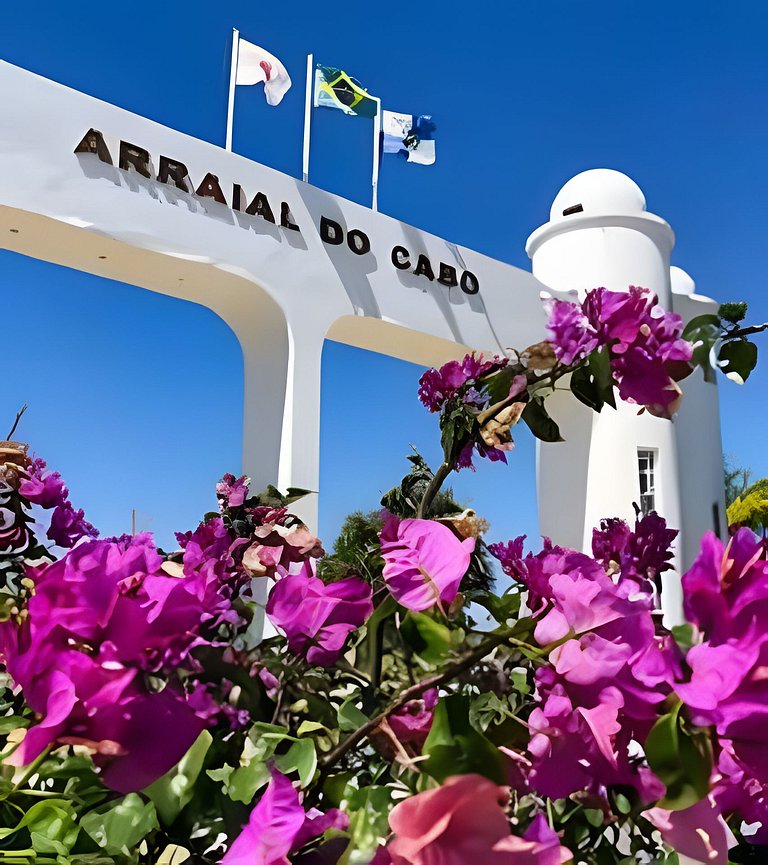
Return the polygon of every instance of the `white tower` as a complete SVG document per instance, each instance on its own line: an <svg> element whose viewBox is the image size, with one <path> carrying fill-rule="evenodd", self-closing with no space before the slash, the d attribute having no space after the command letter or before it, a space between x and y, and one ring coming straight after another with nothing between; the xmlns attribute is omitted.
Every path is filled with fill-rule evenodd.
<svg viewBox="0 0 768 865"><path fill-rule="evenodd" d="M539 444L539 497L560 500L560 507L540 508L540 531L574 548L590 550L592 530L603 517L619 516L633 523L633 502L662 514L670 526L682 530L676 545L676 570L680 571L692 562L702 532L722 524L722 459L716 386L705 384L699 370L683 386L685 394L680 415L674 422L639 413L637 406L620 403L616 412L607 407L598 415L575 401L569 394L554 394L551 411L560 425L566 444ZM675 294L670 273L670 258L675 233L662 218L647 212L644 194L630 178L612 169L593 169L570 179L555 197L548 222L532 233L526 247L536 277L554 290L581 296L589 289L602 286L618 292L632 285L647 287L657 294L662 307L678 311L685 318L711 311L713 302L693 295L693 282L681 272L675 274ZM681 601L678 577L670 573L665 580L663 606L672 622L680 617ZM684 444L689 453L681 474L680 427L693 434ZM696 462L707 466L705 482L692 477L694 451ZM696 436L695 429L707 425L702 439Z"/></svg>

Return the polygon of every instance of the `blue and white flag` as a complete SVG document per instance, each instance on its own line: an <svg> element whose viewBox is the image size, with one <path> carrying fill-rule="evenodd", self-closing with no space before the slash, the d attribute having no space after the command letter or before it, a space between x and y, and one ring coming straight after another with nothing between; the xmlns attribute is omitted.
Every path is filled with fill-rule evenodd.
<svg viewBox="0 0 768 865"><path fill-rule="evenodd" d="M408 162L425 165L432 165L436 161L434 134L436 128L431 115L420 115L416 117L410 114L397 113L384 110L382 113L383 153L406 154Z"/></svg>

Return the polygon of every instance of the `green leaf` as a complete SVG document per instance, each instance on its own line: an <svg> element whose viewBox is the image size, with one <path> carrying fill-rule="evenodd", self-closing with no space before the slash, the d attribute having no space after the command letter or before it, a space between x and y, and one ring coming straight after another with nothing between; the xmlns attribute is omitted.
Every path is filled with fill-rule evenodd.
<svg viewBox="0 0 768 865"><path fill-rule="evenodd" d="M213 740L209 732L205 729L177 765L143 791L154 803L161 821L166 825L170 825L192 798L194 793L194 785L201 771L205 757Z"/></svg>
<svg viewBox="0 0 768 865"><path fill-rule="evenodd" d="M743 384L757 364L758 350L756 344L744 339L726 342L721 346L718 356L718 362L727 377L739 384Z"/></svg>
<svg viewBox="0 0 768 865"><path fill-rule="evenodd" d="M285 494L281 493L275 486L268 484L266 489L256 494L249 497L245 503L249 507L263 506L276 507L284 507L314 492L306 489L294 487L288 487Z"/></svg>
<svg viewBox="0 0 768 865"><path fill-rule="evenodd" d="M135 847L154 829L159 828L155 806L152 802L146 804L138 793L131 793L107 808L103 807L85 814L81 819L82 829L107 853L127 856L132 853Z"/></svg>
<svg viewBox="0 0 768 865"><path fill-rule="evenodd" d="M253 724L245 740L239 766L235 768L228 765L218 769L208 770L206 774L213 780L222 782L223 792L236 802L250 803L258 790L269 782L270 774L268 763L272 758L277 747L287 738L291 738L288 730L277 725L258 722ZM306 740L310 745L312 740Z"/></svg>
<svg viewBox="0 0 768 865"><path fill-rule="evenodd" d="M306 720L301 722L297 730L297 736L301 737L302 736L326 729L322 723Z"/></svg>
<svg viewBox="0 0 768 865"><path fill-rule="evenodd" d="M548 414L541 399L537 398L533 398L526 405L521 417L535 436L545 442L559 442L564 441L561 435L557 424Z"/></svg>
<svg viewBox="0 0 768 865"><path fill-rule="evenodd" d="M33 850L38 853L46 853L64 856L69 854L76 841L80 830L76 820L76 814L71 803L62 799L50 799L33 804L15 827L0 829L0 839L7 837L24 828L28 830Z"/></svg>
<svg viewBox="0 0 768 865"><path fill-rule="evenodd" d="M6 735L14 730L29 727L32 722L32 718L23 717L14 714L0 718L0 735Z"/></svg>
<svg viewBox="0 0 768 865"><path fill-rule="evenodd" d="M298 740L292 744L287 753L275 758L275 764L279 770L285 774L289 774L294 771L298 773L301 785L304 789L310 784L317 768L317 756L314 741L308 738Z"/></svg>
<svg viewBox="0 0 768 865"><path fill-rule="evenodd" d="M388 823L389 812L392 808L392 789L384 786L370 786L357 790L348 786L346 793L346 810L350 817L349 833L351 840L348 848L339 860L338 865L351 865L355 863L367 861L390 831Z"/></svg>
<svg viewBox="0 0 768 865"><path fill-rule="evenodd" d="M721 319L733 324L737 324L742 321L746 317L748 306L747 302L727 302L720 305L718 311L718 315Z"/></svg>
<svg viewBox="0 0 768 865"><path fill-rule="evenodd" d="M436 665L440 664L450 652L452 645L452 632L450 628L425 613L410 610L403 620L400 627L400 633L416 654L429 664Z"/></svg>
<svg viewBox="0 0 768 865"><path fill-rule="evenodd" d="M694 345L692 363L701 367L703 371L705 380L711 382L715 382L715 375L710 362L710 353L712 348L721 335L721 321L719 315L705 314L692 319L685 327L681 337Z"/></svg>
<svg viewBox="0 0 768 865"><path fill-rule="evenodd" d="M503 699L492 692L487 692L471 698L470 717L471 724L483 733L492 725L499 725L514 714L508 699Z"/></svg>
<svg viewBox="0 0 768 865"><path fill-rule="evenodd" d="M340 731L345 732L351 732L357 730L370 720L355 704L359 699L359 695L355 694L344 701L339 708L337 713Z"/></svg>
<svg viewBox="0 0 768 865"><path fill-rule="evenodd" d="M515 624L520 610L522 599L522 595L518 590L504 592L503 596L497 596L491 593L480 595L476 600L477 603L487 609L496 621L501 625L506 625L511 621Z"/></svg>
<svg viewBox="0 0 768 865"><path fill-rule="evenodd" d="M573 394L583 403L599 413L605 403L616 409L613 378L610 364L610 360L607 350L596 350L571 375L570 387Z"/></svg>
<svg viewBox="0 0 768 865"><path fill-rule="evenodd" d="M470 724L470 699L456 694L440 699L435 711L433 723L423 750L430 757L420 765L423 769L440 783L451 775L475 773L485 776L499 784L505 783L505 764L501 752L483 735Z"/></svg>
<svg viewBox="0 0 768 865"><path fill-rule="evenodd" d="M524 372L524 368L518 364L514 364L505 367L495 374L489 377L483 382L485 389L489 394L491 406L508 398L511 388L513 379L518 375Z"/></svg>
<svg viewBox="0 0 768 865"><path fill-rule="evenodd" d="M676 644L683 652L687 652L692 646L694 642L694 630L692 625L687 623L671 627L671 633Z"/></svg>
<svg viewBox="0 0 768 865"><path fill-rule="evenodd" d="M661 717L653 726L646 740L645 749L647 760L652 770L667 788L664 798L658 803L660 807L670 810L682 810L691 806L707 795L712 764L711 747L706 733L699 731L689 733L682 727L681 704L678 704L673 711Z"/></svg>

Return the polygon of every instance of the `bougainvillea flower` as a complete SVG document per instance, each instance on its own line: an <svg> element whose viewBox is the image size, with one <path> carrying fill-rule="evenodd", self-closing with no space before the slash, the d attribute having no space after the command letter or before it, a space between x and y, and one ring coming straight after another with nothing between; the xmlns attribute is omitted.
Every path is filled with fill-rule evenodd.
<svg viewBox="0 0 768 865"><path fill-rule="evenodd" d="M511 835L509 823L503 809L508 799L507 791L484 777L474 774L449 777L441 787L420 793L396 805L389 816L389 824L395 835L387 848L392 865L465 865L471 861L485 865L559 865L571 859L571 852L560 845L557 835L538 820L534 820L524 838Z"/></svg>
<svg viewBox="0 0 768 865"><path fill-rule="evenodd" d="M400 604L409 609L419 611L428 609L439 603L450 605L457 595L461 581L467 571L475 544L475 538L459 540L447 526L431 520L415 519L400 520L389 514L380 533L381 551L384 562L383 577L391 593Z"/></svg>
<svg viewBox="0 0 768 865"><path fill-rule="evenodd" d="M249 491L250 479L244 475L237 478L232 473L226 473L216 485L216 495L222 512L228 508L234 508L241 507L244 503Z"/></svg>
<svg viewBox="0 0 768 865"><path fill-rule="evenodd" d="M631 735L629 726L621 717L624 701L619 689L608 686L600 694L593 708L575 705L561 684L556 684L549 690L541 708L535 708L528 720L532 735L529 745L531 768L526 781L538 794L559 799L581 790L599 793L604 786L618 785L635 787L643 801L650 803L662 796L665 788L642 762L630 760L628 748Z"/></svg>
<svg viewBox="0 0 768 865"><path fill-rule="evenodd" d="M47 537L58 546L69 548L84 537L93 538L99 534L86 519L82 510L75 510L68 498L69 492L58 472L47 472L45 461L38 458L30 463L20 481L19 486L19 494L28 501L52 512L50 526L47 532Z"/></svg>
<svg viewBox="0 0 768 865"><path fill-rule="evenodd" d="M675 683L675 691L689 708L694 723L715 728L718 737L730 741L734 754L750 776L762 784L768 783L768 750L765 746L765 732L768 727L768 680L764 674L768 664L768 563L765 559L763 545L748 529L740 529L725 549L720 541L710 534L703 539L701 553L692 567L683 577L684 607L688 619L700 628L703 641L689 650L686 659L691 676Z"/></svg>
<svg viewBox="0 0 768 865"><path fill-rule="evenodd" d="M305 658L309 663L321 666L332 666L343 653L347 636L362 625L373 611L371 586L360 578L351 577L326 585L319 578L302 574L286 576L277 582L271 590L265 611L273 625L285 633L290 651Z"/></svg>
<svg viewBox="0 0 768 865"><path fill-rule="evenodd" d="M508 359L496 356L485 359L482 354L478 355L472 353L464 357L462 361L452 360L445 364L439 369L429 369L420 377L418 394L421 403L432 412L440 411L446 402L457 394L460 389L469 382L473 382L495 369L500 369L507 365Z"/></svg>
<svg viewBox="0 0 768 865"><path fill-rule="evenodd" d="M585 358L595 350L599 344L597 335L580 305L573 302L554 300L550 307L547 327L552 333L552 341L557 359L562 363L569 366Z"/></svg>
<svg viewBox="0 0 768 865"><path fill-rule="evenodd" d="M26 701L41 721L29 729L13 760L22 765L34 759L45 747L57 743L83 743L95 751L95 761L104 767L104 781L123 792L142 788L174 766L202 731L206 718L197 714L178 679L177 668L185 661L191 648L203 641L201 629L219 604L225 604L217 577L202 568L180 578L165 574L163 560L146 534L118 539L82 542L60 560L28 572L36 585L23 622L3 629L2 657L13 680L22 686ZM161 684L149 686L148 672ZM197 539L190 549L200 549Z"/></svg>
<svg viewBox="0 0 768 865"><path fill-rule="evenodd" d="M221 860L221 865L289 865L288 855L331 828L344 829L348 823L346 816L334 808L324 814L314 809L305 814L297 792L288 778L273 769L271 780L251 814L248 822Z"/></svg>
<svg viewBox="0 0 768 865"><path fill-rule="evenodd" d="M424 692L422 698L409 701L388 716L388 722L393 734L404 744L412 744L419 748L423 746L432 725L434 714L434 709L438 700L438 688L431 688Z"/></svg>
<svg viewBox="0 0 768 865"><path fill-rule="evenodd" d="M681 392L676 382L691 372L692 345L682 338L683 322L679 315L665 311L658 306L657 297L646 289L630 286L626 292L613 292L601 287L588 292L582 304L556 300L551 303L548 323L556 355L561 362L568 365L581 361L599 347L608 352L613 378L622 399L647 407L650 412L658 416L671 417L678 405Z"/></svg>
<svg viewBox="0 0 768 865"><path fill-rule="evenodd" d="M669 529L665 520L654 511L638 519L633 530L623 520L616 518L602 520L599 529L593 529L592 548L594 557L609 571L618 570L622 582L633 578L641 588L649 580L651 585L659 575L673 567L672 561L674 554L671 546L678 534L677 530ZM653 586L647 585L649 591Z"/></svg>
<svg viewBox="0 0 768 865"><path fill-rule="evenodd" d="M721 814L728 815L736 813L743 822L752 826L756 830L748 837L751 843L764 846L768 845L768 783L763 783L753 776L750 771L735 755L731 741L721 739L719 742L720 750L717 763L717 773L713 779L713 795Z"/></svg>
<svg viewBox="0 0 768 865"><path fill-rule="evenodd" d="M660 808L653 808L643 812L644 816L658 829L665 843L679 854L684 855L696 862L705 862L712 865L728 865L728 842L725 825L717 805L711 796L707 796L689 808L677 811L671 811Z"/></svg>

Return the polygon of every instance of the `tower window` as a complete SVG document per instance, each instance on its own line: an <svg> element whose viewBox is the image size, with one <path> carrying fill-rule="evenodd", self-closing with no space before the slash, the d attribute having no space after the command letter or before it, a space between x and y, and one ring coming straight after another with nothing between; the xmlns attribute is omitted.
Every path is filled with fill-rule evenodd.
<svg viewBox="0 0 768 865"><path fill-rule="evenodd" d="M640 505L641 513L645 515L652 511L656 510L656 486L655 482L656 454L655 450L645 449L638 449L638 463L640 494Z"/></svg>

